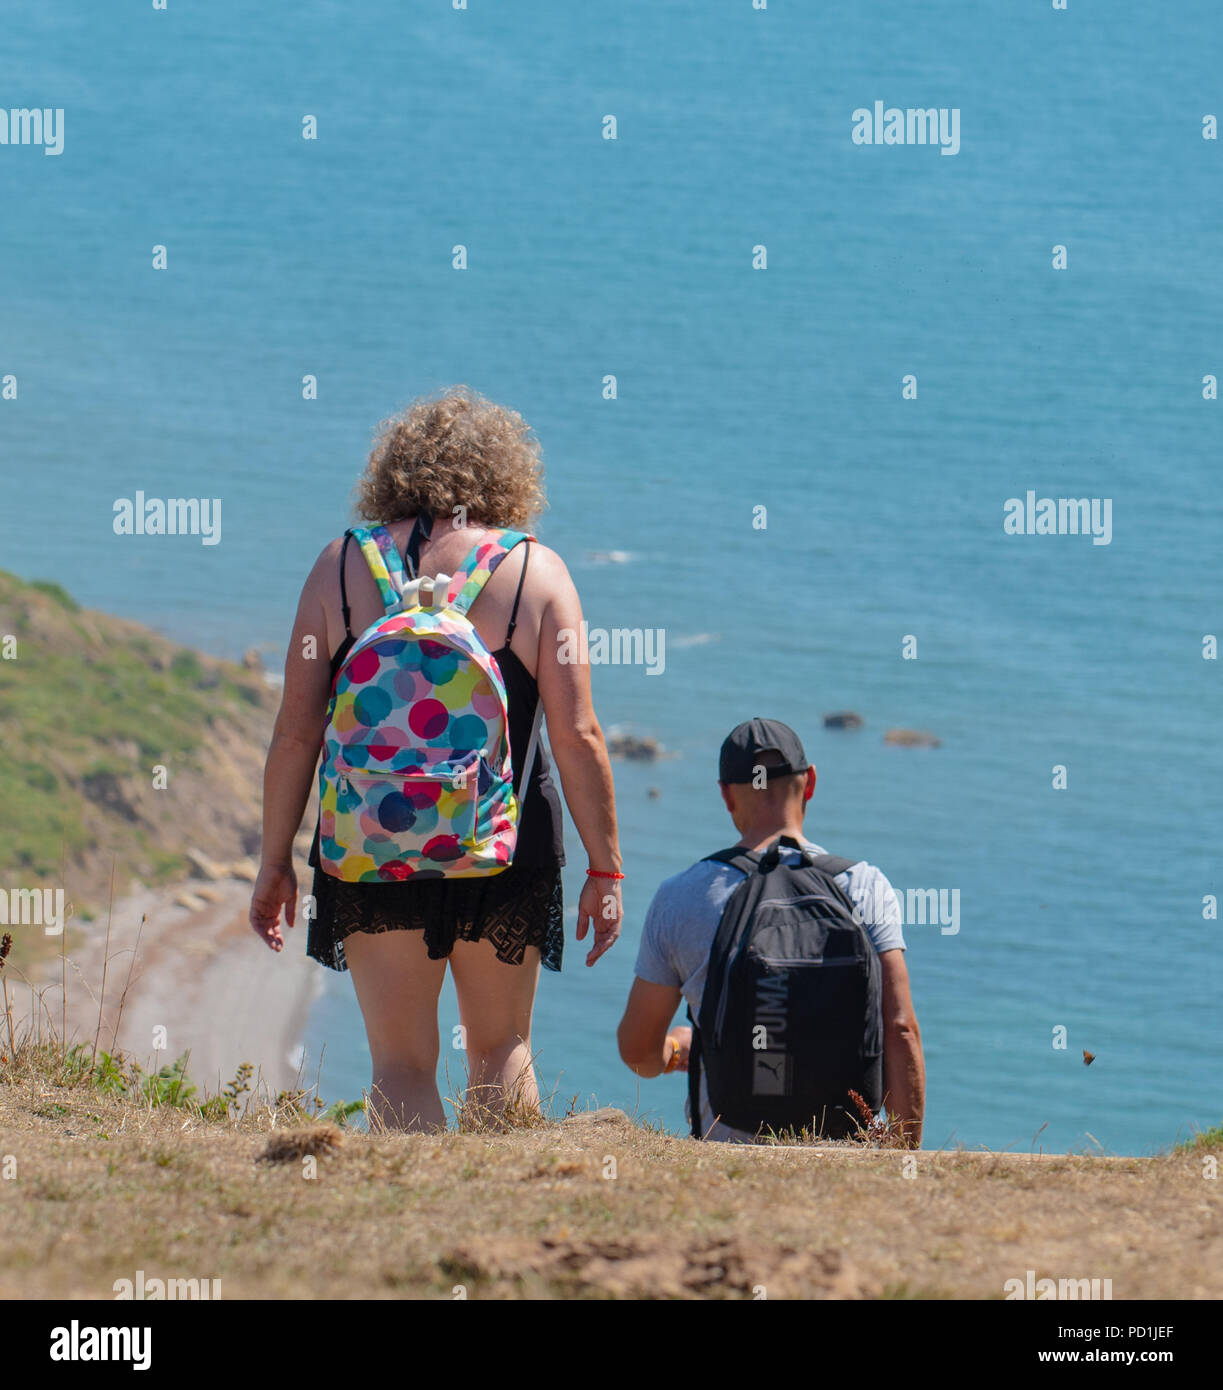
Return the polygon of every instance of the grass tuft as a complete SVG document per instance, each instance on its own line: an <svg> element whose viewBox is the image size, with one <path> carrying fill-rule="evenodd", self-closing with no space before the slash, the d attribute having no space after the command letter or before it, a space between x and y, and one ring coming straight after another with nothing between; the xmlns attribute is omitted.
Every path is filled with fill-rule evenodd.
<svg viewBox="0 0 1223 1390"><path fill-rule="evenodd" d="M299 1162L303 1157L310 1156L331 1155L338 1151L344 1141L344 1134L338 1126L330 1124L320 1124L305 1129L282 1132L274 1135L256 1161L274 1163Z"/></svg>

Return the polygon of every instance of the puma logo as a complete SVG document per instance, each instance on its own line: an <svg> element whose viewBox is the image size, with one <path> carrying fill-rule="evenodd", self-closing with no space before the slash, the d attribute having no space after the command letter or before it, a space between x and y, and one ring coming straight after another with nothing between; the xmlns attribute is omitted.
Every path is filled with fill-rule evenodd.
<svg viewBox="0 0 1223 1390"><path fill-rule="evenodd" d="M789 1090L787 1072L788 1055L783 1052L765 1052L756 1054L755 1059L752 1090L754 1095L766 1095L779 1096L787 1094Z"/></svg>

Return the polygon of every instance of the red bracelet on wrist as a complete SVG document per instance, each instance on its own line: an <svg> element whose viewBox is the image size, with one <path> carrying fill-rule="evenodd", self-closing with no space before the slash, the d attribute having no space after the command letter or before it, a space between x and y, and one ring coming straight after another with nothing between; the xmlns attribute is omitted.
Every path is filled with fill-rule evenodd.
<svg viewBox="0 0 1223 1390"><path fill-rule="evenodd" d="M614 880L623 880L626 876L621 872L610 872L593 870L588 868L586 871L587 876L595 878L600 878Z"/></svg>

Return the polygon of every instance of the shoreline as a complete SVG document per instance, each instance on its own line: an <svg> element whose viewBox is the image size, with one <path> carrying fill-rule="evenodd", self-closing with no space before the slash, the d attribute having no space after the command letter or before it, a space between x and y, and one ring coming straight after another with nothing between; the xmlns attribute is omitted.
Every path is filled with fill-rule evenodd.
<svg viewBox="0 0 1223 1390"><path fill-rule="evenodd" d="M298 1076L309 1015L324 986L321 969L305 955L304 922L286 931L285 951L273 953L256 938L247 921L251 882L226 876L206 883L193 879L160 888L138 886L112 906L107 947L107 912L89 922L72 923L62 968L58 955L31 984L9 981L16 1028L31 1025L39 993L42 1036L65 1034L68 1044L98 1040L99 1052L119 1049L153 1072L188 1053L187 1076L201 1091L216 1095L233 1077L243 1061L253 1065L252 1088L276 1093L313 1084L313 1077ZM175 901L189 895L197 900L191 907Z"/></svg>

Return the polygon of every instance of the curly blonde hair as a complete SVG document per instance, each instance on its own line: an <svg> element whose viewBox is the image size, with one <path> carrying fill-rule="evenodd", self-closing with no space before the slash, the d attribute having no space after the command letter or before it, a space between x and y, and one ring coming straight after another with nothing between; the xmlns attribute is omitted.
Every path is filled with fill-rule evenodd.
<svg viewBox="0 0 1223 1390"><path fill-rule="evenodd" d="M450 517L461 506L469 523L502 528L524 528L546 508L540 445L520 414L495 404L464 385L413 402L403 413L382 421L364 473L357 486L356 509L362 520L385 523L423 512L435 517Z"/></svg>

